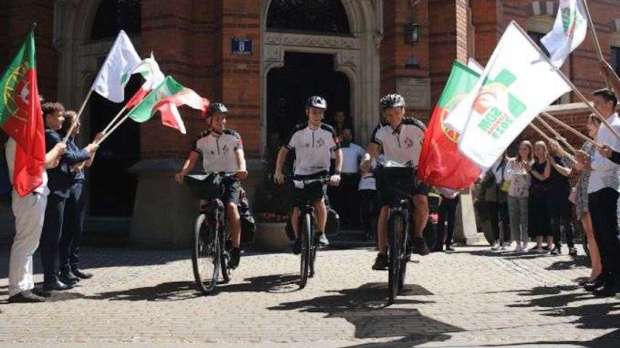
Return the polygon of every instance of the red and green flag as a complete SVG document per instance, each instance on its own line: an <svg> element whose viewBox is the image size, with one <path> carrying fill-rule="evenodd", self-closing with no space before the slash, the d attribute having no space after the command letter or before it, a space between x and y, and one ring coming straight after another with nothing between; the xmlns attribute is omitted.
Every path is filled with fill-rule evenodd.
<svg viewBox="0 0 620 348"><path fill-rule="evenodd" d="M206 112L209 105L209 101L199 95L194 91L180 84L169 75L163 82L156 87L137 105L126 115L136 122L142 123L148 121L155 113L160 112L162 123L165 126L177 129L184 134L186 133L185 126L178 110L179 106L186 105L192 108Z"/></svg>
<svg viewBox="0 0 620 348"><path fill-rule="evenodd" d="M27 195L42 184L45 158L45 143L44 126L38 88L36 67L34 33L30 32L27 38L3 75L0 80L0 126L17 144L16 148L13 178L13 186L16 192L21 196Z"/></svg>
<svg viewBox="0 0 620 348"><path fill-rule="evenodd" d="M481 174L480 167L460 153L458 149L458 133L448 128L444 123L444 119L448 114L475 86L479 78L479 74L458 61L453 64L451 72L437 105L434 110L428 127L425 134L418 170L418 177L428 185L443 187L457 190L469 187Z"/></svg>

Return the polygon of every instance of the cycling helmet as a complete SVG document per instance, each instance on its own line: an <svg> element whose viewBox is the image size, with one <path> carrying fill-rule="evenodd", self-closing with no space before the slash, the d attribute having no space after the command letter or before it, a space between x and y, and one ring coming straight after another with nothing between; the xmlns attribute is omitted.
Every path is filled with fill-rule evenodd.
<svg viewBox="0 0 620 348"><path fill-rule="evenodd" d="M388 94L380 99L380 103L382 110L384 110L388 108L399 107L404 107L405 105L405 101L403 97L399 94Z"/></svg>
<svg viewBox="0 0 620 348"><path fill-rule="evenodd" d="M309 98L308 98L306 102L306 108L313 107L321 109L327 109L327 103L325 99L319 96L313 96Z"/></svg>
<svg viewBox="0 0 620 348"><path fill-rule="evenodd" d="M226 106L222 103L212 103L214 104L210 104L208 111L209 115L213 114L214 113L228 113L228 110Z"/></svg>

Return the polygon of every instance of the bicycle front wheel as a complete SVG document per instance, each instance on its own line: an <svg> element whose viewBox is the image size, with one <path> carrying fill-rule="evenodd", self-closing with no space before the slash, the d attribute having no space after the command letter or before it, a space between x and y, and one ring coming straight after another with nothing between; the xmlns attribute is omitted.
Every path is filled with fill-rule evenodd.
<svg viewBox="0 0 620 348"><path fill-rule="evenodd" d="M388 223L388 255L389 259L388 266L388 300L391 305L393 303L400 289L401 279L401 274L402 262L405 238L405 221L403 215L400 213L395 213L390 216Z"/></svg>
<svg viewBox="0 0 620 348"><path fill-rule="evenodd" d="M220 263L220 247L217 229L209 223L205 214L200 214L195 223L194 240L194 244L192 256L193 272L198 289L205 294L209 294L215 289L217 282Z"/></svg>
<svg viewBox="0 0 620 348"><path fill-rule="evenodd" d="M299 285L302 290L306 286L308 277L309 277L311 257L312 252L311 249L311 218L310 214L304 214L301 220L300 229L301 246L300 271L300 280Z"/></svg>

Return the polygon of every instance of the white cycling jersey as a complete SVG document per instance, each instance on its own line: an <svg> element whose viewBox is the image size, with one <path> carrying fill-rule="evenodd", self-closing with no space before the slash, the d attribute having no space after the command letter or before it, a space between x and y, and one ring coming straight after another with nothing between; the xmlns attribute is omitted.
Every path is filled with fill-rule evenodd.
<svg viewBox="0 0 620 348"><path fill-rule="evenodd" d="M235 154L236 150L243 148L241 137L236 131L230 129L226 129L221 133L212 130L203 132L195 143L193 150L203 156L203 168L206 173L214 172L218 172L235 173L239 171L239 165Z"/></svg>
<svg viewBox="0 0 620 348"><path fill-rule="evenodd" d="M307 122L297 126L291 135L286 145L287 149L295 151L294 175L310 175L324 171L329 171L331 162L330 163L331 152L339 149L339 143L334 130L331 126L323 123L316 129L310 128Z"/></svg>
<svg viewBox="0 0 620 348"><path fill-rule="evenodd" d="M386 123L380 123L374 130L371 141L376 144L382 146L385 161L395 161L403 164L408 163L413 167L417 167L424 137L424 133L426 128L422 122L414 118L405 117L399 126L395 129Z"/></svg>

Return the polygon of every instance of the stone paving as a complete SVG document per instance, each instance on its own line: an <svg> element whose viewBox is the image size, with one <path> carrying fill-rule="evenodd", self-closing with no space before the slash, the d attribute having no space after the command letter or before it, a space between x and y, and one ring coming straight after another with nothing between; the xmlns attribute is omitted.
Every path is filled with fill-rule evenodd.
<svg viewBox="0 0 620 348"><path fill-rule="evenodd" d="M290 254L263 254L246 252L230 284L223 285L215 296L200 296L194 288L189 250L174 251L101 248L85 248L83 254L84 264L95 274L94 278L67 292L54 294L50 302L41 304L6 304L8 255L5 248L0 256L0 346L42 347L82 345L106 347L127 344L146 347L213 344L219 346L287 346L358 347L403 346L444 347L533 345L560 346L620 347L620 298L597 299L577 286L575 280L589 274L583 255L577 258L489 251L483 247L461 247L454 253L434 253L409 263L406 292L391 306L385 307L387 273L369 270L375 253L369 249L321 251L317 263L318 273L301 292L296 285L299 258Z"/></svg>

